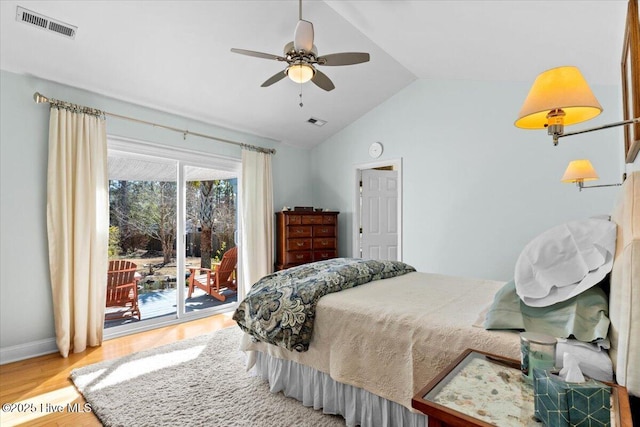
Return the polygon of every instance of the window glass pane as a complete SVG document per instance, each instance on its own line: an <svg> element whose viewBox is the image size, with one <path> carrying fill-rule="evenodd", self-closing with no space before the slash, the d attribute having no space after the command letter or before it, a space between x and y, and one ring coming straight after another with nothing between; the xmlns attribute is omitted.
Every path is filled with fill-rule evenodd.
<svg viewBox="0 0 640 427"><path fill-rule="evenodd" d="M235 239L237 227L237 179L235 173L203 168L187 166L185 170L185 199L186 205L185 232L186 272L188 276L185 298L185 312L189 312L231 304L237 302L237 294L235 290L236 272Z"/></svg>
<svg viewBox="0 0 640 427"><path fill-rule="evenodd" d="M135 264L136 270L133 287L126 288L127 284L119 282L132 280L110 272L107 296L107 314L105 320L105 328L171 315L175 316L177 282L175 249L177 225L177 162L150 157L110 154L108 158L110 211L109 248L109 260L127 261ZM124 286L125 292L119 292L117 285ZM139 320L135 306L139 309Z"/></svg>

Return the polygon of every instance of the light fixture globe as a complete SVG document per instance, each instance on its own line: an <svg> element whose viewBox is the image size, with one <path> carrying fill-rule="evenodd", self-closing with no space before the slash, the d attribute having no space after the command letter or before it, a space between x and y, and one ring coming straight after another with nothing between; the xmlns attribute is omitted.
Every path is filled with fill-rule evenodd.
<svg viewBox="0 0 640 427"><path fill-rule="evenodd" d="M312 79L315 73L315 69L311 65L304 63L294 63L287 68L286 72L289 78L293 81L297 83L303 83L307 82Z"/></svg>

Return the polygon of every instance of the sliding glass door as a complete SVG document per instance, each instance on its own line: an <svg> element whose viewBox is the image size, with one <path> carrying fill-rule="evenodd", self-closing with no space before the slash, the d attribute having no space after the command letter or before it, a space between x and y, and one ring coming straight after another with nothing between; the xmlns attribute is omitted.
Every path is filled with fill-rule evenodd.
<svg viewBox="0 0 640 427"><path fill-rule="evenodd" d="M118 292L108 289L105 328L176 314L177 266L175 254L175 244L177 237L177 163L166 159L128 156L115 154L108 157L110 214L109 239L110 279L112 285L121 286L127 293L119 298L127 300L127 305L108 295ZM135 276L117 278L112 261L125 261L135 267ZM141 316L134 316L136 304ZM128 286L133 281L135 288Z"/></svg>
<svg viewBox="0 0 640 427"><path fill-rule="evenodd" d="M236 244L238 218L237 211L237 176L206 168L185 166L185 190L185 270L188 289L184 296L185 311L190 312L237 302L237 293L234 288L238 273L234 270L237 265ZM236 261L231 269L227 268L227 276L220 268L224 258L226 266L233 256Z"/></svg>
<svg viewBox="0 0 640 427"><path fill-rule="evenodd" d="M105 335L118 335L133 330L145 329L234 309L237 302L237 294L233 288L238 274L233 258L238 234L238 189L239 161L186 151L166 149L160 146L110 139L108 160L110 213L109 244L110 267L114 270L127 266L135 266L135 275L126 277L119 271L110 271L106 304ZM224 263L232 272L216 282L217 269ZM120 292L112 290L121 285Z"/></svg>

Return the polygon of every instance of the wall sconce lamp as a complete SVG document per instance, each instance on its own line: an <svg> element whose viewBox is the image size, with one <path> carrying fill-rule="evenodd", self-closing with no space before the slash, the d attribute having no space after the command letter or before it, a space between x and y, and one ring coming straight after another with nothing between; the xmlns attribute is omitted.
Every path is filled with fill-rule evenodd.
<svg viewBox="0 0 640 427"><path fill-rule="evenodd" d="M561 181L565 183L575 183L581 192L583 188L591 188L615 186L621 186L621 183L617 184L596 185L590 186L585 186L583 182L597 180L600 179L590 161L586 159L577 160L571 161L565 171ZM623 181L627 178L625 173L623 176Z"/></svg>
<svg viewBox="0 0 640 427"><path fill-rule="evenodd" d="M545 71L537 77L525 100L515 123L516 127L527 129L542 129L547 128L548 134L552 136L554 146L558 144L558 138L619 126L640 123L640 117L632 119L574 132L564 133L564 126L579 123L594 118L602 112L602 108L578 68L574 66L562 66Z"/></svg>

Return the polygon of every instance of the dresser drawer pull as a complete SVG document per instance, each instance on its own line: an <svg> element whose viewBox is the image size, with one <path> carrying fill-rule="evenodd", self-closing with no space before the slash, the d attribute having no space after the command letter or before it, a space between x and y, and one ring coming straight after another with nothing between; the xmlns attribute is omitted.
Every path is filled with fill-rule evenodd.
<svg viewBox="0 0 640 427"><path fill-rule="evenodd" d="M319 230L323 233L328 233L329 231L329 229L327 228L323 228Z"/></svg>
<svg viewBox="0 0 640 427"><path fill-rule="evenodd" d="M324 246L328 246L329 242L328 244L328 241L321 241L321 245Z"/></svg>
<svg viewBox="0 0 640 427"><path fill-rule="evenodd" d="M304 255L300 254L297 254L296 257L296 259L301 260L299 259L304 259Z"/></svg>
<svg viewBox="0 0 640 427"><path fill-rule="evenodd" d="M304 242L298 242L295 244L299 247L303 247L304 246Z"/></svg>

